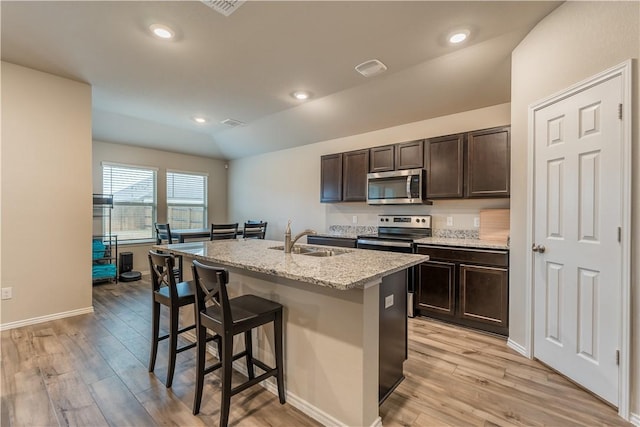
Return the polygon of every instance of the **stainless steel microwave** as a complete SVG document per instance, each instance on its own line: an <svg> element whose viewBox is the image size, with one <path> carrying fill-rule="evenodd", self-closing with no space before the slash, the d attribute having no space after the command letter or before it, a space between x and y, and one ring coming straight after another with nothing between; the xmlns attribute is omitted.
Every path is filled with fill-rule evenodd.
<svg viewBox="0 0 640 427"><path fill-rule="evenodd" d="M385 204L421 204L425 203L426 191L426 175L424 169L409 169L402 170L367 174L367 203L372 205Z"/></svg>

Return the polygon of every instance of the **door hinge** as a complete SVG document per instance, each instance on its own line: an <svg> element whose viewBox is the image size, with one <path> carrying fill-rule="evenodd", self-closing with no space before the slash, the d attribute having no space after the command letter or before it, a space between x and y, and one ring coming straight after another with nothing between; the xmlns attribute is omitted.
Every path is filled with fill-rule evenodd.
<svg viewBox="0 0 640 427"><path fill-rule="evenodd" d="M620 120L621 120L623 116L622 117L623 113L623 104L620 103L618 107L618 116Z"/></svg>
<svg viewBox="0 0 640 427"><path fill-rule="evenodd" d="M621 242L621 227L618 227L618 242Z"/></svg>
<svg viewBox="0 0 640 427"><path fill-rule="evenodd" d="M620 351L618 350L616 350L616 365L620 366Z"/></svg>

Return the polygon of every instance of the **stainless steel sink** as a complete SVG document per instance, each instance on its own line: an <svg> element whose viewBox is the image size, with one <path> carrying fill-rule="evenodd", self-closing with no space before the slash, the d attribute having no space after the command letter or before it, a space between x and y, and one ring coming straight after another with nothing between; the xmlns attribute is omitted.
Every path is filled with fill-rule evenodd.
<svg viewBox="0 0 640 427"><path fill-rule="evenodd" d="M352 252L348 250L336 249L324 247L310 246L294 246L291 251L292 254L297 254L318 257L324 257L335 256L350 252ZM277 246L269 248L270 249L284 251L284 246Z"/></svg>

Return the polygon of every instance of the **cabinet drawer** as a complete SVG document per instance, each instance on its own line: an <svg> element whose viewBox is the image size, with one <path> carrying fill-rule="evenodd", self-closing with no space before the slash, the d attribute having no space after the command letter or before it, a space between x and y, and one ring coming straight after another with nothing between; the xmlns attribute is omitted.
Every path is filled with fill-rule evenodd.
<svg viewBox="0 0 640 427"><path fill-rule="evenodd" d="M431 260L438 260L473 263L491 265L501 267L508 267L508 252L501 250L471 249L466 249L436 246L428 246L418 245L417 249L417 253L422 254L429 255Z"/></svg>

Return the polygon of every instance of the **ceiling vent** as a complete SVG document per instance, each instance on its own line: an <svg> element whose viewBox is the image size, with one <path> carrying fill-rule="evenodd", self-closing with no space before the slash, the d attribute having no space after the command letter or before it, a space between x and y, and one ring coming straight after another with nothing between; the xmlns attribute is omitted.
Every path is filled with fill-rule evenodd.
<svg viewBox="0 0 640 427"><path fill-rule="evenodd" d="M227 17L237 10L246 0L201 0L201 2Z"/></svg>
<svg viewBox="0 0 640 427"><path fill-rule="evenodd" d="M362 63L356 66L355 69L361 74L366 77L371 77L379 74L387 70L387 66L377 59L373 59Z"/></svg>
<svg viewBox="0 0 640 427"><path fill-rule="evenodd" d="M238 120L232 119L227 119L223 120L219 123L226 125L230 127L244 126L247 123L242 122Z"/></svg>

